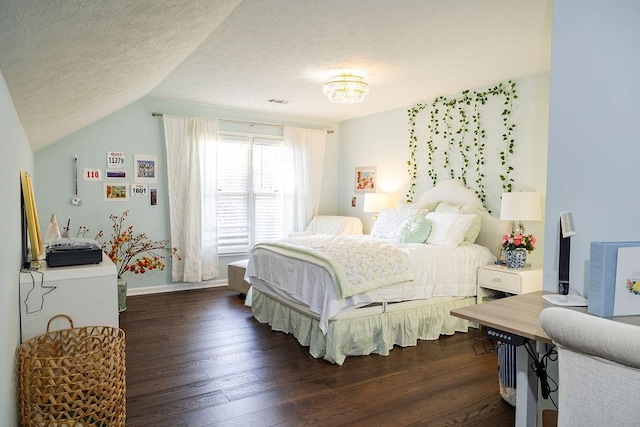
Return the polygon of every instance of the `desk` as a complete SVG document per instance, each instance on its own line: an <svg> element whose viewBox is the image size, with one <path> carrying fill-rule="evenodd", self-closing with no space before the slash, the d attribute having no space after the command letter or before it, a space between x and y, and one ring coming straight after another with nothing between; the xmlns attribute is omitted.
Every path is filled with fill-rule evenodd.
<svg viewBox="0 0 640 427"><path fill-rule="evenodd" d="M451 310L451 315L534 340L540 343L553 343L549 337L542 328L539 320L540 312L545 308L554 306L542 298L542 294L550 292L539 291L514 296L472 306L464 307ZM530 370L529 356L522 345L516 348L517 353L516 360L517 367L516 390L516 426L530 427L537 425L537 378ZM640 326L640 316L622 316L611 319L624 323ZM566 308L587 313L586 307L566 307Z"/></svg>
<svg viewBox="0 0 640 427"><path fill-rule="evenodd" d="M522 294L485 303L451 310L451 315L475 322L533 340L537 342L553 343L541 326L539 319L540 313L544 308L554 306L542 298L543 291ZM531 372L528 354L523 346L518 346L516 350L517 375L516 380L516 427L529 427L537 425L537 377ZM586 307L572 307L572 309L586 312Z"/></svg>
<svg viewBox="0 0 640 427"><path fill-rule="evenodd" d="M551 340L542 328L539 319L540 312L545 308L554 306L542 298L543 290L500 299L481 304L451 310L451 315L465 319L528 338L532 340L551 343ZM586 307L571 307L571 309L586 312Z"/></svg>

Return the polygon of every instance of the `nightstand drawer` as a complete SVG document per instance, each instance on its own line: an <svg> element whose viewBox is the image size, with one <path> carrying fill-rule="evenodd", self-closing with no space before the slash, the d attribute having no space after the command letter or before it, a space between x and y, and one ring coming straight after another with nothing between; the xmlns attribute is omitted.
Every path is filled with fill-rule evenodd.
<svg viewBox="0 0 640 427"><path fill-rule="evenodd" d="M488 269L480 269L478 272L478 284L479 286L501 291L518 294L522 291L521 278L518 274L510 273L506 271L496 271Z"/></svg>

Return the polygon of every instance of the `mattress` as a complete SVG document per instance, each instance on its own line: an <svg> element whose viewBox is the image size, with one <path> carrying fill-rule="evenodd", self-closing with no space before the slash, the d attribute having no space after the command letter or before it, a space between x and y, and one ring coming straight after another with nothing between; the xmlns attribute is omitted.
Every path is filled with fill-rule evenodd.
<svg viewBox="0 0 640 427"><path fill-rule="evenodd" d="M459 246L452 248L423 244L405 244L388 240L384 242L402 249L408 257L413 280L403 282L375 289L346 298L338 298L331 274L322 266L292 258L264 249L258 248L253 250L244 278L261 292L279 299L307 307L308 313L318 317L320 330L326 335L329 325L329 320L340 314L375 303L387 303L427 299L435 297L466 297L476 295L476 273L479 266L492 263L496 259L487 248L476 244ZM362 239L373 239L362 235Z"/></svg>

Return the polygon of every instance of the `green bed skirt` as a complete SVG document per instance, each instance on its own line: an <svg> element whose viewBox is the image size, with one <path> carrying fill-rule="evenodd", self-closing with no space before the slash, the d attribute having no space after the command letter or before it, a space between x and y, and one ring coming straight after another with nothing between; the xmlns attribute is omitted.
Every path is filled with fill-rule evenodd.
<svg viewBox="0 0 640 427"><path fill-rule="evenodd" d="M341 366L347 356L364 355L375 353L387 356L394 345L404 347L417 345L417 340L436 340L441 335L451 335L456 332L468 332L469 321L449 315L451 309L477 304L476 296L451 300L415 301L399 304L388 304L384 313L382 306L360 309L341 315L329 321L329 328L325 336L319 326L319 320L271 297L253 288L252 309L255 318L261 323L269 324L273 330L294 335L301 345L309 347L310 354L316 358L321 358Z"/></svg>

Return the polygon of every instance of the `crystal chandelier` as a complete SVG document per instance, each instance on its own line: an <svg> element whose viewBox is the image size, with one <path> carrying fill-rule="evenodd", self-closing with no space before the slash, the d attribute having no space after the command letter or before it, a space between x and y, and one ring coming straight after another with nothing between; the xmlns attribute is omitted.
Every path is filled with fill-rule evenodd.
<svg viewBox="0 0 640 427"><path fill-rule="evenodd" d="M358 103L362 101L369 91L369 87L362 77L351 74L341 74L332 78L326 83L324 84L323 91L325 95L327 95L330 102L347 104Z"/></svg>

